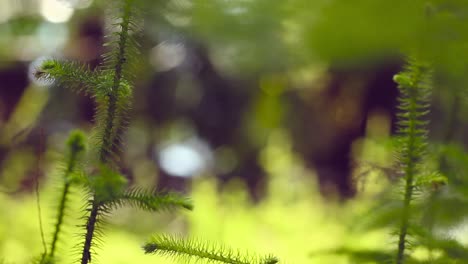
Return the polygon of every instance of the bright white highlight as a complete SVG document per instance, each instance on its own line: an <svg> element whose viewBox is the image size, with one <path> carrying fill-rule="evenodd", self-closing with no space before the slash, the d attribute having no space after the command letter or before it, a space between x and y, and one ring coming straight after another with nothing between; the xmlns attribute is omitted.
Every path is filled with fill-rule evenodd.
<svg viewBox="0 0 468 264"><path fill-rule="evenodd" d="M199 174L208 169L209 166L212 159L212 155L208 147L199 141L192 140L184 143L171 144L164 148L158 153L160 166L163 170L172 175L180 177L191 177Z"/></svg>
<svg viewBox="0 0 468 264"><path fill-rule="evenodd" d="M157 71L168 71L182 64L186 56L186 50L183 44L179 43L172 43L162 42L151 50L150 59L151 64L155 67Z"/></svg>
<svg viewBox="0 0 468 264"><path fill-rule="evenodd" d="M54 0L41 0L40 5L40 12L43 17L47 20L53 23L61 23L65 22L69 20L73 14L74 10L71 6L67 6L64 1Z"/></svg>
<svg viewBox="0 0 468 264"><path fill-rule="evenodd" d="M28 74L29 80L33 83L39 88L43 89L47 89L49 86L53 84L53 81L49 79L40 79L36 78L35 73L36 75L37 71L42 64L45 60L50 59L49 57L44 57L44 56L36 59L29 64L28 70Z"/></svg>

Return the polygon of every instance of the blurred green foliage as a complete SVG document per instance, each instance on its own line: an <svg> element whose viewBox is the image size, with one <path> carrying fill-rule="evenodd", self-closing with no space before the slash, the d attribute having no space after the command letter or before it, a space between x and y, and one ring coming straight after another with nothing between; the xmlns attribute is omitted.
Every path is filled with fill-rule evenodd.
<svg viewBox="0 0 468 264"><path fill-rule="evenodd" d="M370 187L356 199L345 204L325 200L314 190L316 185L301 167L290 148L287 138L281 133L276 133L269 138L269 142L262 155L264 165L271 175L268 189L269 197L257 205L252 205L241 182L234 180L222 194L217 193L215 181L209 178L196 180L193 185L192 198L196 208L193 212L176 217L169 215L156 216L130 209L118 209L110 221L99 256L100 263L154 263L159 257L144 255L141 250L140 243L147 239L149 233L156 231L178 234L188 232L188 236L230 245L230 247L265 254L272 252L289 263L348 263L343 256L317 254L317 252L330 250L343 245L366 249L380 248L387 246L381 243L388 235L386 230L354 233L343 224L351 221L370 204L372 197L371 193L383 183ZM2 195L0 204L2 212L7 212L0 220L1 231L0 254L7 260L13 263L25 263L41 251L41 245L35 206L35 199L33 195L12 196ZM51 232L49 222L53 222L55 191L57 185L53 180L46 183L42 191L43 213L45 217L46 234ZM59 249L65 263L74 259L72 254L63 254L63 250L75 243L76 237L66 241L67 245L60 245ZM72 238L72 234L78 231L73 225L73 223L68 222L64 233ZM80 203L74 202L75 213L79 212ZM72 201L79 201L80 193L75 193ZM166 259L160 259L166 263L172 263Z"/></svg>
<svg viewBox="0 0 468 264"><path fill-rule="evenodd" d="M153 263L159 258L142 254L139 244L155 231L178 233L224 243L236 247L266 254L272 252L289 263L366 263L364 259L385 257L385 251L393 249L389 225L396 220L391 217L401 210L400 205L390 201L395 195L390 189L396 173L392 169L394 144L389 138L388 123L376 121L374 128L369 124L367 136L353 143L353 157L358 163L354 171L359 190L356 197L343 203L321 197L312 171L308 171L295 155L282 122L286 108L281 99L285 92L304 87L308 92L322 89L314 82L326 67L371 69L376 65L400 60L403 54L414 52L432 61L436 79L431 130L431 156L424 164L439 171L448 181L438 192L436 198L417 205L422 215L428 210L435 212L431 221L437 223L434 233L440 238L453 238L438 244L450 254L462 256L467 253L456 243L468 244L466 222L468 196L466 138L466 92L468 63L468 2L463 0L355 0L291 0L283 1L261 0L145 0L139 0L144 6L144 50L169 35L197 41L206 46L210 57L221 73L230 76L260 76L256 87L261 93L254 101L246 127L254 142L265 142L262 148L262 164L268 175L267 197L255 205L251 204L242 182L233 181L219 194L216 181L210 174L194 180L192 194L196 209L193 213L181 216L165 215L155 217L143 212L135 213L124 208L115 212L99 258L102 263ZM94 1L90 7L74 9L74 14L68 22L54 24L40 11L41 1L0 2L0 66L0 70L14 62L29 62L43 55L52 55L57 49L70 56L79 56L70 51L76 43L78 24L88 15L102 16L110 1ZM34 194L16 191L24 184L22 176L35 170L35 151L22 145L11 152L3 164L0 186L0 256L8 263L25 263L40 252L41 246ZM28 87L10 120L0 126L0 144L14 147L34 125L48 98L45 90L32 83ZM129 158L134 164L135 181L152 185L157 179L146 176L155 174L156 166L152 160L141 158L138 151L153 139L138 134L149 126L142 117L129 134ZM44 154L46 175L54 175L56 154L63 146L64 132L55 132L46 143L50 149ZM55 193L53 177L46 176L41 192L44 217L52 221ZM450 117L457 98L459 108L455 111L457 132L447 139L446 122ZM429 254L425 245L415 245L414 261L427 259ZM69 223L69 234L75 233L77 223ZM77 244L70 238L69 245ZM81 204L75 202L77 211Z"/></svg>

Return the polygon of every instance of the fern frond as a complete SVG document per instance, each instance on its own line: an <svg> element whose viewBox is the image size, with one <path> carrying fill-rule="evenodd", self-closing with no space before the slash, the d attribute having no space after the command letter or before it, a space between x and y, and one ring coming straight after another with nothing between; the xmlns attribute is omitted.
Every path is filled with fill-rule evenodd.
<svg viewBox="0 0 468 264"><path fill-rule="evenodd" d="M185 258L186 262L204 260L208 262L213 262L235 264L273 264L278 263L278 259L272 256L269 256L261 258L255 256L243 255L236 251L222 247L218 247L194 240L188 240L166 235L162 235L158 236L153 236L148 243L146 243L143 247L146 254L157 254L164 256L175 258L181 257Z"/></svg>
<svg viewBox="0 0 468 264"><path fill-rule="evenodd" d="M116 208L128 205L147 211L156 212L176 209L179 208L183 208L189 210L193 210L193 205L191 201L187 198L175 193L160 194L153 191L144 190L140 188L134 188L126 191L119 198L111 200L104 202L104 206L111 208Z"/></svg>
<svg viewBox="0 0 468 264"><path fill-rule="evenodd" d="M82 92L86 94L92 94L94 88L99 82L97 73L90 70L88 66L79 64L79 63L71 61L60 61L51 59L53 60L45 60L37 70L36 68L35 76L36 78L46 80L55 85L59 85L77 92Z"/></svg>
<svg viewBox="0 0 468 264"><path fill-rule="evenodd" d="M402 73L395 75L394 80L398 85L400 92L399 105L398 107L401 112L398 116L399 133L401 137L401 147L398 154L401 171L404 175L404 189L403 210L398 235L398 249L396 259L396 264L403 264L405 256L405 250L408 246L408 240L407 238L410 224L411 212L411 202L414 198L415 184L415 179L421 172L421 160L425 155L427 144L427 124L426 117L429 111L429 106L432 86L431 81L431 70L430 66L415 59L410 59L408 64Z"/></svg>

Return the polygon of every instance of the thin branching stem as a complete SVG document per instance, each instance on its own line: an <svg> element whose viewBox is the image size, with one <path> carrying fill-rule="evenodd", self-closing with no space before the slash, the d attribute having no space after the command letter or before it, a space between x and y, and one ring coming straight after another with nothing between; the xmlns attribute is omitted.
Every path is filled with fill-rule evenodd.
<svg viewBox="0 0 468 264"><path fill-rule="evenodd" d="M116 115L119 90L122 80L122 70L125 63L126 50L131 11L131 5L132 1L126 1L124 6L122 15L123 21L120 23L121 29L119 36L117 61L114 67L114 77L112 86L107 95L108 99L108 103L107 112L105 120L105 124L104 133L102 138L103 142L99 151L99 159L101 163L106 164L110 163L110 156L113 143L112 132L114 128L114 122ZM86 264L91 261L91 252L92 242L97 221L99 210L101 205L97 198L96 194L94 194L91 204L90 214L86 226L85 242L83 248L81 264Z"/></svg>
<svg viewBox="0 0 468 264"><path fill-rule="evenodd" d="M57 218L57 222L53 236L53 239L51 244L50 257L53 258L55 254L56 250L56 246L58 241L64 218L65 214L66 205L67 199L69 192L71 183L68 178L75 168L77 153L72 151L68 162L66 171L64 176L65 182L63 190L60 198L60 202L58 210Z"/></svg>

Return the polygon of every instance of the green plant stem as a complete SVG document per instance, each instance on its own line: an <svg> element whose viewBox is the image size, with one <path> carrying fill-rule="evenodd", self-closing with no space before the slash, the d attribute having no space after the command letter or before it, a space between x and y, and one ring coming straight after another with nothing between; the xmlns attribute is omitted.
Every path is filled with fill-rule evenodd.
<svg viewBox="0 0 468 264"><path fill-rule="evenodd" d="M146 243L143 247L146 254L156 254L169 257L186 257L184 263L189 263L191 258L192 259L197 262L203 259L209 262L217 262L231 264L274 264L278 263L278 259L273 256L268 256L260 259L252 256L242 256L239 251L233 251L227 248L222 247L218 248L191 240L186 240L168 236L154 236L150 242Z"/></svg>
<svg viewBox="0 0 468 264"><path fill-rule="evenodd" d="M82 254L81 264L86 264L90 262L91 262L91 251L92 241L96 224L100 204L95 201L97 200L93 200L92 205L92 207L90 211L90 215L87 222L86 227L87 232L86 233L85 237L85 241Z"/></svg>
<svg viewBox="0 0 468 264"><path fill-rule="evenodd" d="M185 254L207 259L224 263L237 264L248 264L250 263L246 262L226 257L219 254L207 252L204 250L190 249L192 250L186 250L179 248L167 245L155 245L155 247L158 247L158 250L170 252L176 252L179 254Z"/></svg>
<svg viewBox="0 0 468 264"><path fill-rule="evenodd" d="M415 152L415 132L416 128L414 122L409 122L408 127L408 138L406 143L407 145L406 147L408 152L407 155L408 162L406 162L405 175L406 180L405 185L405 194L403 202L403 214L401 219L400 230L398 239L398 243L397 264L402 264L404 260L405 249L406 243L406 236L408 232L408 227L410 210L410 206L411 198L413 195L413 181L415 170L415 158L414 160ZM415 100L411 100L410 105L409 115L408 120L417 120L415 114L417 110Z"/></svg>
<svg viewBox="0 0 468 264"><path fill-rule="evenodd" d="M131 1L127 1L124 8L123 20L121 24L121 33L119 34L120 38L118 46L119 52L118 50L117 62L114 69L114 77L112 87L108 96L109 102L107 115L106 120L106 125L103 139L103 143L100 154L100 159L104 164L109 157L113 143L112 131L114 124L115 116L117 108L116 106L119 99L118 96L119 95L118 91L120 87L122 79L122 74L123 66L126 61L126 54L125 47L126 49L129 28L130 18L130 7Z"/></svg>
<svg viewBox="0 0 468 264"><path fill-rule="evenodd" d="M406 175L405 192L403 210L402 219L400 227L399 236L398 247L397 260L397 264L402 264L404 260L404 253L406 245L406 237L408 230L409 219L410 209L410 204L413 191L414 165L410 163L405 173Z"/></svg>
<svg viewBox="0 0 468 264"><path fill-rule="evenodd" d="M411 203L414 187L414 180L419 152L418 151L419 146L417 142L418 134L417 120L418 120L418 88L417 84L420 80L421 74L419 73L412 77L414 82L411 87L407 87L409 99L407 113L406 133L404 152L404 163L405 185L402 216L399 230L398 247L396 262L398 264L404 264L406 244L407 243L406 238L408 233L410 213L411 211Z"/></svg>
<svg viewBox="0 0 468 264"><path fill-rule="evenodd" d="M72 151L64 177L65 183L63 191L60 200L59 208L58 211L57 222L51 246L50 255L51 258L53 258L55 253L57 243L63 222L63 221L65 214L65 209L66 205L67 197L69 193L69 189L71 184L69 180L68 181L69 176L73 171L75 167L77 153L73 151Z"/></svg>
<svg viewBox="0 0 468 264"><path fill-rule="evenodd" d="M223 256L221 253L210 252L204 249L184 247L180 245L168 243L164 244L165 243L147 243L144 247L146 253L152 253L163 252L168 255L186 255L192 257L196 257L202 259L206 259L211 261L232 264L251 264L246 260L242 260L230 257Z"/></svg>
<svg viewBox="0 0 468 264"><path fill-rule="evenodd" d="M103 163L109 162L108 158L109 158L111 152L110 148L112 147L112 139L110 138L112 134L113 123L115 116L116 100L117 100L116 96L111 93L109 96L109 102L107 114L106 119L106 124L104 132L103 143L100 152L99 160Z"/></svg>
<svg viewBox="0 0 468 264"><path fill-rule="evenodd" d="M114 123L116 114L118 98L118 91L120 87L122 79L122 73L123 65L126 60L125 48L127 44L127 40L130 21L131 1L126 1L123 11L122 19L124 20L120 23L121 27L120 37L118 46L119 50L116 64L114 68L114 77L112 86L108 94L108 104L103 137L103 142L99 154L99 159L101 163L106 164L110 163L111 148L113 147L113 135L112 131L114 127ZM97 199L96 194L94 194L91 204L91 208L89 217L87 221L86 228L85 241L82 254L81 264L88 264L91 260L91 247L100 207L100 203Z"/></svg>
<svg viewBox="0 0 468 264"><path fill-rule="evenodd" d="M57 223L52 242L51 246L50 257L54 257L56 246L63 221L65 208L66 200L67 194L68 196L70 184L68 182L64 187L61 198L59 208L57 219Z"/></svg>

